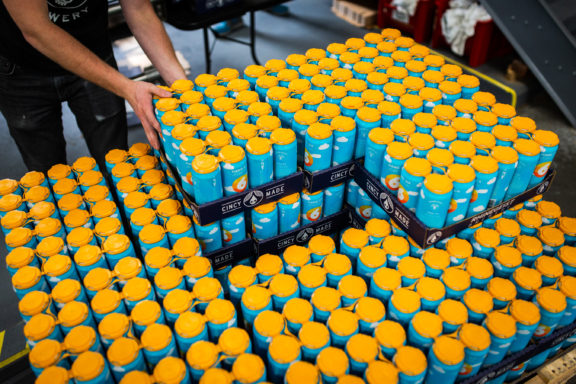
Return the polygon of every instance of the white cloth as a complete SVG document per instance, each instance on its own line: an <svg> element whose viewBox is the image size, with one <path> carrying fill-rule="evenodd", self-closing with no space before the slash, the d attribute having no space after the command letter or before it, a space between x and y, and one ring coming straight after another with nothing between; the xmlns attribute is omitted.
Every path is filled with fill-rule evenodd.
<svg viewBox="0 0 576 384"><path fill-rule="evenodd" d="M418 2L418 0L393 0L391 4L391 5L395 6L397 10L401 12L406 13L410 16L414 16Z"/></svg>
<svg viewBox="0 0 576 384"><path fill-rule="evenodd" d="M449 9L444 14L441 21L442 31L445 38L454 53L463 56L466 40L470 37L474 35L476 23L479 21L488 21L492 19L484 7L472 0L451 0Z"/></svg>

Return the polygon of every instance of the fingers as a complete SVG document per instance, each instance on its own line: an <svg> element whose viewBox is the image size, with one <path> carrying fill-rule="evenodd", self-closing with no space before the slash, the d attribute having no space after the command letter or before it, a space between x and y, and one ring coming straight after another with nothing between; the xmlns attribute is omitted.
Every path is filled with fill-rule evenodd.
<svg viewBox="0 0 576 384"><path fill-rule="evenodd" d="M172 97L172 93L168 91L158 87L152 84L150 84L150 88L149 88L151 93L159 97L168 98Z"/></svg>
<svg viewBox="0 0 576 384"><path fill-rule="evenodd" d="M153 128L147 124L146 125L143 121L143 127L147 138L150 144L154 149L159 150L159 144L158 137Z"/></svg>

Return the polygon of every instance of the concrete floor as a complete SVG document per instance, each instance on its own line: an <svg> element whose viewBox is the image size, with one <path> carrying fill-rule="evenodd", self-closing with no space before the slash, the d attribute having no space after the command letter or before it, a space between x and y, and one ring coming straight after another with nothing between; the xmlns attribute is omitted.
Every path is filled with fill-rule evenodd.
<svg viewBox="0 0 576 384"><path fill-rule="evenodd" d="M325 47L332 42L344 42L348 37L362 37L368 31L353 26L334 16L330 10L331 1L296 0L289 3L291 13L290 17L280 18L261 11L256 15L257 41L257 52L261 62L274 58L284 59L289 53L303 53L310 47ZM559 203L565 215L576 217L576 190L571 182L576 174L576 131L567 122L551 100L541 89L536 89L533 95L529 97L526 103L518 108L519 114L533 118L540 128L553 130L562 138L555 164L559 174L546 198ZM17 313L17 304L4 263L5 250L3 237L0 236L0 324L0 330L12 330L14 342L5 342L0 354L0 361L10 357L24 346L20 331L21 321ZM204 58L201 32L183 32L168 26L167 28L176 49L182 52L192 67L191 78L204 72ZM20 178L26 171L20 155L8 132L5 121L0 114L0 142L2 146L0 153L0 178ZM216 43L213 53L213 73L224 67L232 67L240 70L252 63L248 47L221 40ZM65 106L63 110L63 117L67 144L68 162L72 163L76 158L89 154L69 108ZM145 137L141 128L137 127L129 130L129 143L144 141ZM247 38L248 30L240 30L235 36Z"/></svg>

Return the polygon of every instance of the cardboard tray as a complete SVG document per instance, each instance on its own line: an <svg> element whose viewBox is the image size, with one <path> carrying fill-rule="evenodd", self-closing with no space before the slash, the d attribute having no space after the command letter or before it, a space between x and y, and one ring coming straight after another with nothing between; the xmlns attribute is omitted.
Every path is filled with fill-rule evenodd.
<svg viewBox="0 0 576 384"><path fill-rule="evenodd" d="M381 183L378 179L372 176L358 161L353 169L353 177L357 184L366 191L370 198L389 214L390 218L403 230L422 248L430 247L439 241L447 238L469 227L480 223L489 218L548 190L556 173L554 169L550 169L548 173L541 183L512 198L473 216L451 225L441 228L430 228L426 226L418 219L414 213L407 209L404 205L400 203L395 195L385 187Z"/></svg>

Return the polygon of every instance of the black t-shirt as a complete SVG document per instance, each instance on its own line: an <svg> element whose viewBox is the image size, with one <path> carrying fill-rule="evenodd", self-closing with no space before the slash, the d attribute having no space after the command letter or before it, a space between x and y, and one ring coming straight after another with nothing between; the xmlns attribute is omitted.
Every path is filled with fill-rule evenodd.
<svg viewBox="0 0 576 384"><path fill-rule="evenodd" d="M112 51L107 27L108 23L108 0L47 0L49 16L51 21L69 33L98 56L104 59L110 55ZM10 16L2 0L0 0L0 56L4 57L20 67L40 73L55 74L63 74L68 72L32 47L24 38L21 32Z"/></svg>

